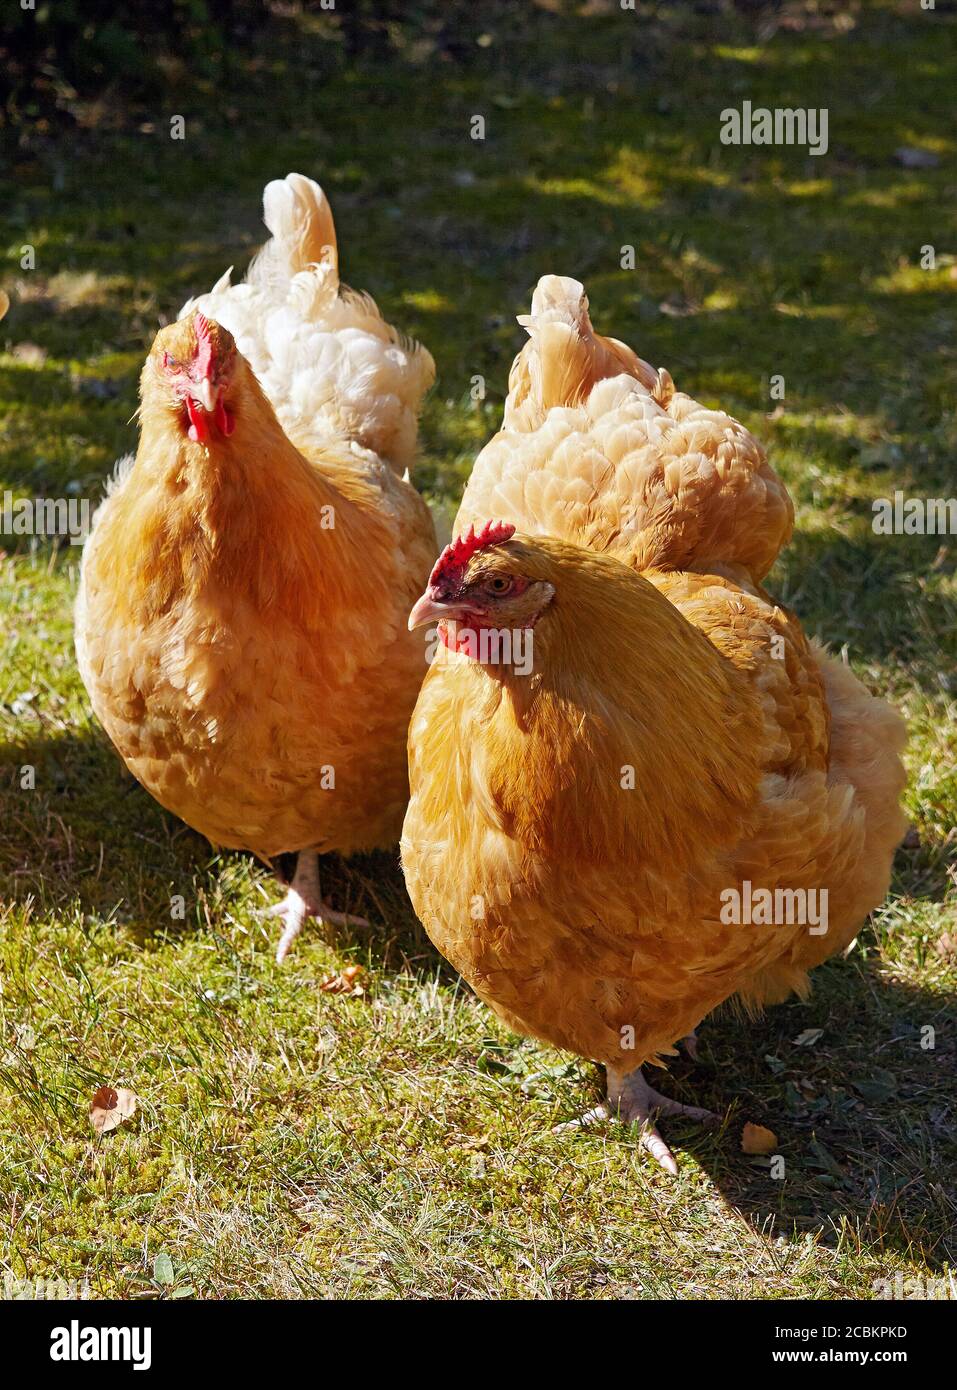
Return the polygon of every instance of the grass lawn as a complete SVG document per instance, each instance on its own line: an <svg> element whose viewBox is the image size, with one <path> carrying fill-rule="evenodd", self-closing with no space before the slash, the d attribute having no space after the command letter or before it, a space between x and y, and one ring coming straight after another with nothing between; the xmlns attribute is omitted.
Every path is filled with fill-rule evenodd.
<svg viewBox="0 0 957 1390"><path fill-rule="evenodd" d="M594 2L579 16L507 7L464 61L411 37L391 61L346 65L333 20L290 18L222 83L171 81L169 104L150 112L101 102L68 135L26 131L2 194L3 285L13 304L0 329L0 494L97 497L116 457L135 446L136 377L156 326L258 245L263 182L297 168L324 183L337 217L343 274L434 353L440 377L423 416L420 486L454 508L476 451L496 427L532 286L542 272L570 273L586 282L597 328L624 339L691 393L738 416L766 443L797 504L796 535L769 586L908 718L911 836L897 856L892 893L847 957L817 971L813 995L750 1023L726 1011L705 1022L699 1064L679 1063L664 1088L729 1115L717 1133L667 1125L682 1167L677 1181L654 1168L626 1128L553 1135L549 1128L595 1102L597 1069L507 1034L433 951L406 901L395 852L334 867L332 898L373 918L373 931L326 940L307 928L284 969L274 965L273 881L249 858L222 854L160 809L123 769L90 713L73 658L70 617L80 551L3 537L0 553L0 1275L86 1280L95 1296L579 1297L871 1298L878 1278L943 1276L957 1259L957 1009L957 578L957 537L875 536L871 499L957 493L955 152L951 125L955 15L903 3L785 8L776 27L716 6L643 5L641 14ZM829 109L829 150L722 146L719 113L743 103ZM97 1143L87 1113L101 1083L130 1086L140 1099L136 1118ZM784 1180L739 1149L745 1119L773 1128L786 1164ZM364 968L362 995L328 994L319 981L353 963ZM186 114L186 141L168 138L170 115ZM484 403L469 399L476 373L489 382ZM469 138L473 114L487 120L485 141ZM186 899L186 921L170 919L171 896ZM35 246L36 269L19 269L22 246ZM770 399L771 377L785 378L784 402ZM23 767L36 767L36 789L21 789ZM625 245L635 246L636 269L620 269Z"/></svg>

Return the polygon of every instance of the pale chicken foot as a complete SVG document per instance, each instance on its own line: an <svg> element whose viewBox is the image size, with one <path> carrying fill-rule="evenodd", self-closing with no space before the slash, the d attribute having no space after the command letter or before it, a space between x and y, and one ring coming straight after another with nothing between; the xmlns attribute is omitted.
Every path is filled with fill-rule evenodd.
<svg viewBox="0 0 957 1390"><path fill-rule="evenodd" d="M298 855L295 873L283 901L267 911L265 916L278 916L284 925L276 951L276 961L281 965L308 917L329 925L368 928L370 923L364 917L337 911L326 904L321 895L318 855L316 851L303 850Z"/></svg>
<svg viewBox="0 0 957 1390"><path fill-rule="evenodd" d="M719 1122L720 1117L707 1109L686 1105L653 1090L639 1067L629 1072L609 1065L606 1069L606 1101L560 1129L589 1126L609 1119L618 1119L625 1123L635 1123L641 1125L641 1145L660 1166L673 1175L678 1173L677 1161L655 1125L658 1115L681 1116L699 1123L712 1124Z"/></svg>

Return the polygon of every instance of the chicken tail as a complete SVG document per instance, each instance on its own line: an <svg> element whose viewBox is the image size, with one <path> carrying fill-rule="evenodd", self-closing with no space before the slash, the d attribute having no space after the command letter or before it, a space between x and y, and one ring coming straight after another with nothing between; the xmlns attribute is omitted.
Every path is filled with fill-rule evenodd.
<svg viewBox="0 0 957 1390"><path fill-rule="evenodd" d="M263 196L264 221L272 235L251 266L246 278L249 284L287 282L300 272L320 265L337 269L337 242L334 221L329 203L321 187L314 181L298 173L290 173L283 179L272 180L266 185Z"/></svg>
<svg viewBox="0 0 957 1390"><path fill-rule="evenodd" d="M351 290L340 282L336 230L328 201L320 185L299 173L268 182L263 195L264 220L272 235L250 265L243 283L233 285L228 270L210 293L186 302L180 318L198 308L231 331L262 386L287 436L307 454L332 442L353 444L380 457L401 477L414 461L420 403L435 377L434 361L426 350L388 324L369 295Z"/></svg>
<svg viewBox="0 0 957 1390"><path fill-rule="evenodd" d="M634 377L648 390L660 405L665 406L673 393L673 382L666 370L656 370L622 342L596 333L590 320L587 295L581 282L568 277L549 275L541 278L534 292L530 314L518 316L518 322L527 330L530 340L514 362L509 379L509 395L503 420L503 428L530 432L541 425L549 409L556 407L575 407L585 401L598 380L625 374Z"/></svg>
<svg viewBox="0 0 957 1390"><path fill-rule="evenodd" d="M621 341L594 332L585 291L578 280L550 275L539 280L529 315L519 318L530 337L512 366L502 428L477 458L455 525L456 534L501 517L529 534L548 534L593 549L612 552L636 570L733 570L737 578L760 582L791 533L794 512L786 488L768 464L762 448L745 427L724 412L704 407L676 388L668 371L652 367Z"/></svg>

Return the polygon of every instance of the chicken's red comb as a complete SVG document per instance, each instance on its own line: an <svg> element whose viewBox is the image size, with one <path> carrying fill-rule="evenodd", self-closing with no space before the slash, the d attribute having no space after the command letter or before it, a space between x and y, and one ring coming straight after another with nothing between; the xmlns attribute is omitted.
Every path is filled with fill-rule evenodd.
<svg viewBox="0 0 957 1390"><path fill-rule="evenodd" d="M430 577L430 586L441 580L457 579L461 577L471 556L477 551L509 540L515 532L515 527L512 523L488 521L477 535L473 524L468 531L447 545L437 560Z"/></svg>
<svg viewBox="0 0 957 1390"><path fill-rule="evenodd" d="M202 378L208 378L211 374L214 363L214 346L212 340L210 322L201 311L196 311L194 323L197 339L197 346L195 354L196 365Z"/></svg>

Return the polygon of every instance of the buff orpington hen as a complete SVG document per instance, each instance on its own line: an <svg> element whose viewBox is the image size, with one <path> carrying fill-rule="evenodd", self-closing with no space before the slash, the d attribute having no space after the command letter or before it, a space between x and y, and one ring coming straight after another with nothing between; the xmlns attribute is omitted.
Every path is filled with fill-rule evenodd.
<svg viewBox="0 0 957 1390"><path fill-rule="evenodd" d="M429 510L409 482L419 404L435 373L430 354L389 327L370 299L339 284L333 217L319 186L293 173L264 190L265 219L272 235L241 285L230 285L228 276L157 335L141 374L140 442L135 461L122 464L84 550L75 626L79 667L96 713L130 770L159 802L219 846L250 851L266 861L300 851L288 894L277 909L283 926L277 956L281 960L307 917L340 921L321 897L317 851L352 852L397 843L407 799L406 727L425 668L422 640L407 631L407 610L424 583L436 546Z"/></svg>
<svg viewBox="0 0 957 1390"><path fill-rule="evenodd" d="M717 1004L736 996L751 1010L807 989L808 970L847 945L887 891L892 855L905 827L899 804L903 726L897 714L811 641L760 584L793 526L790 499L751 434L726 414L700 406L623 344L594 333L582 285L574 280L549 276L540 281L525 325L531 338L513 365L503 426L477 459L454 530L409 623L435 627L440 641L410 724L411 799L402 835L402 861L413 904L436 945L508 1027L605 1064L608 1101L585 1120L615 1115L641 1124L644 1147L671 1173L676 1162L655 1125L658 1114L715 1118L652 1090L641 1066L659 1065Z"/></svg>

